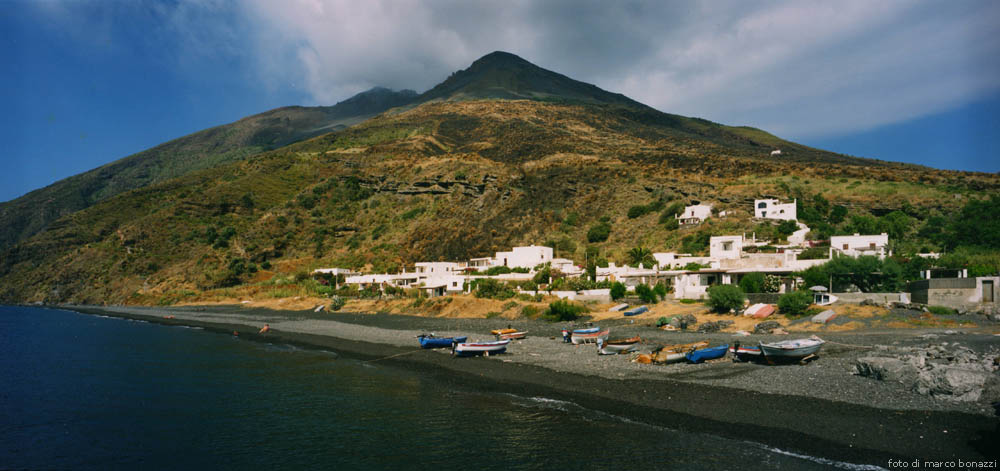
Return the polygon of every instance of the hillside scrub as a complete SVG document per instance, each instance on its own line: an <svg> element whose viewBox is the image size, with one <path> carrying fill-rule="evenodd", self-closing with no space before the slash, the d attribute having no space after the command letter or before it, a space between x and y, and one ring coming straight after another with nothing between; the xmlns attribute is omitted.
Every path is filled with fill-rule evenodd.
<svg viewBox="0 0 1000 471"><path fill-rule="evenodd" d="M587 312L587 308L581 305L570 302L566 300L558 300L549 304L548 310L544 313L544 317L550 321L554 322L571 321L578 319L583 314Z"/></svg>
<svg viewBox="0 0 1000 471"><path fill-rule="evenodd" d="M589 229L587 233L587 240L591 243L596 243L605 242L609 238L612 227L609 222L600 222Z"/></svg>

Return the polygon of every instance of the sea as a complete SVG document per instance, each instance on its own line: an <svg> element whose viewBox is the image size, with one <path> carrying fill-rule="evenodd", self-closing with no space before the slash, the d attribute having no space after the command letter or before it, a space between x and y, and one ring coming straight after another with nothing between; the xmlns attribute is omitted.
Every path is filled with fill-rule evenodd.
<svg viewBox="0 0 1000 471"><path fill-rule="evenodd" d="M443 378L382 363L348 358L336 352L257 342L195 328L168 326L47 308L0 306L0 469L282 469L405 470L474 468L478 470L561 469L660 469L715 470L751 467L758 469L881 469L870 465L846 463L774 449L758 443L668 429L581 407L573 403L542 397L495 392Z"/></svg>

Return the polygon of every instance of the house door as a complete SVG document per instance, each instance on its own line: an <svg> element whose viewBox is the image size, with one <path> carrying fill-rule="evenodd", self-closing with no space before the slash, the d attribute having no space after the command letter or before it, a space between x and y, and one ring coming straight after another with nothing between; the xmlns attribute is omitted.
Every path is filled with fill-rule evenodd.
<svg viewBox="0 0 1000 471"><path fill-rule="evenodd" d="M994 293L993 288L994 288L992 280L983 280L982 283L983 296L982 297L982 302L986 303L990 303L994 302Z"/></svg>

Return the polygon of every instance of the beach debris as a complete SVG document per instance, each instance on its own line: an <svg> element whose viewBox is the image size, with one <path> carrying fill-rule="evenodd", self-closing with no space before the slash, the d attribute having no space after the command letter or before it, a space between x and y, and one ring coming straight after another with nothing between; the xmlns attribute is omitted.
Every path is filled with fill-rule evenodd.
<svg viewBox="0 0 1000 471"><path fill-rule="evenodd" d="M771 333L773 335L787 335L790 333L785 330L784 329L779 327L772 330Z"/></svg>
<svg viewBox="0 0 1000 471"><path fill-rule="evenodd" d="M751 334L750 332L742 330L738 330L738 331L734 333L734 336L750 336Z"/></svg>
<svg viewBox="0 0 1000 471"><path fill-rule="evenodd" d="M755 325L753 333L758 334L765 334L769 333L773 330L782 327L780 323L776 321L765 321Z"/></svg>
<svg viewBox="0 0 1000 471"><path fill-rule="evenodd" d="M622 311L628 308L630 306L626 303L622 303L624 304L619 304L610 308L609 311L616 312Z"/></svg>
<svg viewBox="0 0 1000 471"><path fill-rule="evenodd" d="M320 304L315 308L313 312L320 312L324 310L326 306L322 304Z"/></svg>
<svg viewBox="0 0 1000 471"><path fill-rule="evenodd" d="M649 354L638 354L632 361L636 363L645 364L651 364L652 362L653 356Z"/></svg>
<svg viewBox="0 0 1000 471"><path fill-rule="evenodd" d="M700 333L706 333L717 332L722 330L734 324L734 321L728 320L721 320L717 321L707 322L700 325L697 330Z"/></svg>
<svg viewBox="0 0 1000 471"><path fill-rule="evenodd" d="M810 318L812 323L825 324L829 322L837 316L836 312L832 310L826 310Z"/></svg>

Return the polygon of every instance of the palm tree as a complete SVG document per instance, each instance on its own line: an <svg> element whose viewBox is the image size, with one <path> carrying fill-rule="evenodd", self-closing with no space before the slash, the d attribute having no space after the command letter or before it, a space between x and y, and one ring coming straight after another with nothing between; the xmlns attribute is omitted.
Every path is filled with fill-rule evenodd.
<svg viewBox="0 0 1000 471"><path fill-rule="evenodd" d="M650 249L642 247L634 247L628 252L629 264L633 266L637 266L640 264L648 268L656 265L656 261Z"/></svg>

